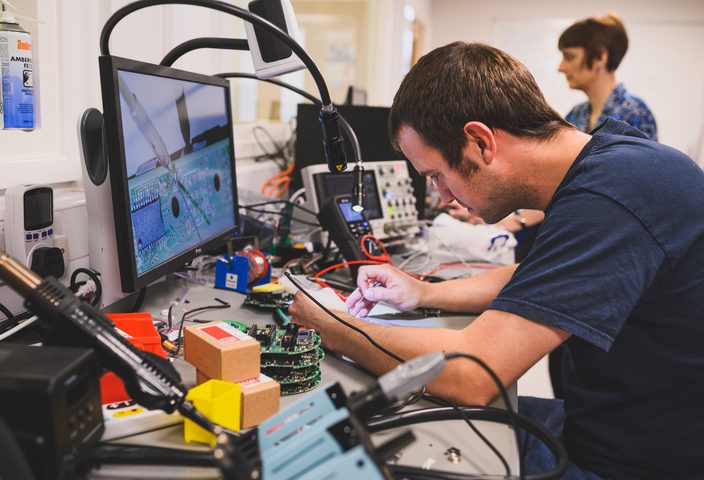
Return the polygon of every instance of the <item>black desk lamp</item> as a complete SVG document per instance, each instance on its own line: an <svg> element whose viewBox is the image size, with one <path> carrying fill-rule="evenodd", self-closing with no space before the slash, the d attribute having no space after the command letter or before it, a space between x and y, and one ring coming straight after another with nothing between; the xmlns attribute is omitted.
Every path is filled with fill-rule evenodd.
<svg viewBox="0 0 704 480"><path fill-rule="evenodd" d="M157 5L176 4L200 6L230 14L251 23L255 27L268 33L291 49L303 63L312 75L320 94L320 101L315 103L321 105L319 117L323 132L324 149L329 171L334 174L346 171L347 165L343 136L340 129L341 124L350 137L357 157L354 172L352 197L354 210L363 211L364 186L363 181L363 170L358 142L349 124L341 120L336 108L332 102L325 82L318 68L308 54L291 36L269 21L242 8L217 0L139 0L119 9L108 19L101 33L100 44L101 55L110 55L109 46L109 39L112 31L120 20L131 13L144 8ZM164 59L173 63L177 57L193 48L201 48L206 43L210 44L210 48L225 48L244 49L244 40L216 39L204 38L185 43L170 52Z"/></svg>

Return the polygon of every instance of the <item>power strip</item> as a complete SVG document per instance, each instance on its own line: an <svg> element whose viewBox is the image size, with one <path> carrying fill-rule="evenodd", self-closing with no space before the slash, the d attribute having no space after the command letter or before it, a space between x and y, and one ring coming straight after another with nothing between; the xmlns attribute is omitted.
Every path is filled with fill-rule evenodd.
<svg viewBox="0 0 704 480"><path fill-rule="evenodd" d="M109 404L104 404L102 407L105 426L105 432L101 441L113 440L119 438L126 437L151 431L178 424L183 422L181 415L177 413L168 414L160 410L150 410L138 405L132 400L120 402Z"/></svg>

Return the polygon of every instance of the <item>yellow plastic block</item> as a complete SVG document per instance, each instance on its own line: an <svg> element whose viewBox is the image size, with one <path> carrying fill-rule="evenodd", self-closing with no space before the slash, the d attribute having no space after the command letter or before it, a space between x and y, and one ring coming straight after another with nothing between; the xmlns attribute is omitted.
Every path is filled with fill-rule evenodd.
<svg viewBox="0 0 704 480"><path fill-rule="evenodd" d="M284 286L280 284L272 283L265 284L254 286L250 289L254 292L259 292L270 293L282 291L284 290Z"/></svg>
<svg viewBox="0 0 704 480"><path fill-rule="evenodd" d="M217 424L228 429L239 431L241 422L241 386L235 383L213 379L190 389L185 399L192 402L198 411ZM185 419L184 426L184 438L187 443L193 442L210 444L212 448L216 446L216 437L190 420Z"/></svg>

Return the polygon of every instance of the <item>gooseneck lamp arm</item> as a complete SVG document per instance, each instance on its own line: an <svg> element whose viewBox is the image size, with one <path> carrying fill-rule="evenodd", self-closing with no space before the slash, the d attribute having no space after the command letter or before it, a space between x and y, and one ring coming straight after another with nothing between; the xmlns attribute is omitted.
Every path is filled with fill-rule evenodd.
<svg viewBox="0 0 704 480"><path fill-rule="evenodd" d="M276 85L294 92L309 100L319 106L322 106L321 101L317 98L309 93L292 85L282 81L274 79L266 79L260 78L253 74L234 72L222 73L214 75L223 78L242 78L262 81ZM342 128L351 142L353 153L356 162L355 171L359 165L360 169L362 162L361 155L361 151L358 139L354 131L350 125L342 115L338 115L339 121Z"/></svg>
<svg viewBox="0 0 704 480"><path fill-rule="evenodd" d="M328 89L321 73L311 58L299 44L285 32L267 20L244 9L218 0L138 0L119 9L108 19L102 30L100 40L101 55L110 55L109 46L110 36L114 28L121 19L134 12L152 6L173 4L199 6L227 13L242 19L264 30L288 46L299 58L310 72L319 91L323 108L334 110Z"/></svg>
<svg viewBox="0 0 704 480"><path fill-rule="evenodd" d="M102 30L100 40L101 55L110 55L109 40L113 29L122 18L138 10L152 6L171 4L201 6L233 15L261 28L288 46L298 57L310 72L319 91L321 109L319 117L323 131L323 142L329 170L333 173L342 172L347 168L343 140L340 130L340 123L351 139L356 159L353 182L353 208L357 211L363 211L363 170L359 146L356 136L347 122L340 118L336 108L332 103L328 89L321 73L311 58L297 42L285 32L267 20L244 9L218 0L138 0L119 9L108 19ZM167 57L183 54L174 49L163 59L172 62L176 59ZM233 49L242 49L242 44L233 39ZM192 45L185 46L185 44L175 48L184 47L183 53L192 49ZM226 48L223 43L215 41L218 46L210 48Z"/></svg>
<svg viewBox="0 0 704 480"><path fill-rule="evenodd" d="M245 51L249 50L249 45L247 39L236 39L212 37L204 37L189 40L178 45L168 52L161 61L160 65L171 67L175 61L183 55L191 51L202 48L237 50Z"/></svg>

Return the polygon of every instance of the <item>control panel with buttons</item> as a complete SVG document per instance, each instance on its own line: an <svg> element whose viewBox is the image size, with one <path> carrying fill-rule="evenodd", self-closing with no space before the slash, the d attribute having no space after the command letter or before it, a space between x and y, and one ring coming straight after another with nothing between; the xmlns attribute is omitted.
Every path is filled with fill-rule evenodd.
<svg viewBox="0 0 704 480"><path fill-rule="evenodd" d="M364 199L364 211L373 234L381 240L389 240L414 237L420 230L415 193L405 160L388 161L363 163L365 192ZM350 195L352 187L352 173L330 174L326 165L311 165L301 171L306 194L306 206L317 213L324 200L333 195Z"/></svg>

